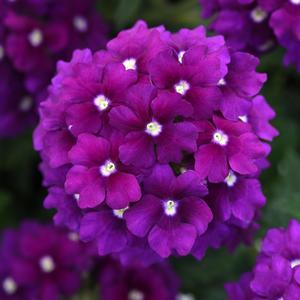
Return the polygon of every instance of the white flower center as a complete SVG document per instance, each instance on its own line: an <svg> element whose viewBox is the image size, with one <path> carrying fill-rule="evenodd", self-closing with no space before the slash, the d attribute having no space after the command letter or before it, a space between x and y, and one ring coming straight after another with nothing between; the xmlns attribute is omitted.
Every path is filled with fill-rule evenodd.
<svg viewBox="0 0 300 300"><path fill-rule="evenodd" d="M110 101L108 98L103 95L99 95L95 97L93 103L94 101L94 105L101 111L104 111L105 110L109 107Z"/></svg>
<svg viewBox="0 0 300 300"><path fill-rule="evenodd" d="M190 85L187 81L183 80L179 81L177 84L176 83L174 87L176 92L184 96L189 89L190 89Z"/></svg>
<svg viewBox="0 0 300 300"><path fill-rule="evenodd" d="M224 181L227 185L229 187L233 187L235 184L237 180L237 176L230 170L228 175L227 176Z"/></svg>
<svg viewBox="0 0 300 300"><path fill-rule="evenodd" d="M268 16L267 12L262 9L263 8L257 7L251 11L251 17L254 22L259 23L263 22L267 17Z"/></svg>
<svg viewBox="0 0 300 300"><path fill-rule="evenodd" d="M115 209L113 210L113 214L117 217L121 219L123 219L123 216L125 212L126 211L130 208L128 207L126 207L122 209Z"/></svg>
<svg viewBox="0 0 300 300"><path fill-rule="evenodd" d="M213 135L213 142L222 146L226 146L228 143L229 138L228 137L223 131L219 130L217 130Z"/></svg>
<svg viewBox="0 0 300 300"><path fill-rule="evenodd" d="M100 167L100 173L105 177L109 177L109 176L117 171L115 164L110 160L109 160L105 162L105 164Z"/></svg>
<svg viewBox="0 0 300 300"><path fill-rule="evenodd" d="M4 48L1 44L0 46L0 62L4 57L5 53Z"/></svg>
<svg viewBox="0 0 300 300"><path fill-rule="evenodd" d="M49 273L53 272L55 268L55 264L53 258L50 256L45 256L41 258L39 263L41 268L44 273Z"/></svg>
<svg viewBox="0 0 300 300"><path fill-rule="evenodd" d="M187 51L180 51L178 54L178 60L181 65L183 62L183 58L186 52Z"/></svg>
<svg viewBox="0 0 300 300"><path fill-rule="evenodd" d="M41 30L39 29L35 29L32 31L31 32L28 37L30 43L33 47L37 47L41 45L43 41L43 34Z"/></svg>
<svg viewBox="0 0 300 300"><path fill-rule="evenodd" d="M292 261L291 262L291 268L294 268L300 265L300 259L296 259Z"/></svg>
<svg viewBox="0 0 300 300"><path fill-rule="evenodd" d="M225 86L226 84L226 82L224 78L221 78L218 83L218 86Z"/></svg>
<svg viewBox="0 0 300 300"><path fill-rule="evenodd" d="M177 206L178 206L177 202L176 202L172 200L168 200L164 202L164 211L167 216L174 216L177 212Z"/></svg>
<svg viewBox="0 0 300 300"><path fill-rule="evenodd" d="M74 242L78 242L80 239L79 234L75 232L70 232L68 235L69 240Z"/></svg>
<svg viewBox="0 0 300 300"><path fill-rule="evenodd" d="M237 117L240 118L238 119L245 123L249 122L248 121L248 119L247 115L244 115L242 116Z"/></svg>
<svg viewBox="0 0 300 300"><path fill-rule="evenodd" d="M77 201L79 201L80 197L80 195L81 194L77 193L73 195L74 199Z"/></svg>
<svg viewBox="0 0 300 300"><path fill-rule="evenodd" d="M162 131L162 124L161 126L158 122L154 121L151 121L153 122L148 123L146 126L145 132L150 135L155 137L160 135L160 134Z"/></svg>
<svg viewBox="0 0 300 300"><path fill-rule="evenodd" d="M24 112L26 112L30 110L33 104L33 100L30 96L26 96L22 98L20 103L19 105L19 109Z"/></svg>
<svg viewBox="0 0 300 300"><path fill-rule="evenodd" d="M141 292L137 290L133 290L129 292L128 296L128 300L144 300L144 294Z"/></svg>
<svg viewBox="0 0 300 300"><path fill-rule="evenodd" d="M136 70L137 66L136 65L136 59L132 58L129 58L123 61L123 66L124 66L126 70Z"/></svg>
<svg viewBox="0 0 300 300"><path fill-rule="evenodd" d="M177 294L176 300L195 300L194 296L191 294L179 294L178 296Z"/></svg>
<svg viewBox="0 0 300 300"><path fill-rule="evenodd" d="M88 24L87 19L81 16L75 16L73 20L73 25L75 28L76 29L80 32L86 32L88 29Z"/></svg>
<svg viewBox="0 0 300 300"><path fill-rule="evenodd" d="M291 3L297 5L299 5L300 4L300 0L290 0Z"/></svg>
<svg viewBox="0 0 300 300"><path fill-rule="evenodd" d="M2 285L4 292L8 295L12 295L17 291L17 287L18 288L16 283L13 278L9 277L8 277L3 281Z"/></svg>

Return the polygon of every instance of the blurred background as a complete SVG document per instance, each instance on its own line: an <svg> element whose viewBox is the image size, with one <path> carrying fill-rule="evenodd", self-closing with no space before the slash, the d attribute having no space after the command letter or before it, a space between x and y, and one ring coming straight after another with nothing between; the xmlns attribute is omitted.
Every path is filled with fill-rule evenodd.
<svg viewBox="0 0 300 300"><path fill-rule="evenodd" d="M299 149L300 125L300 76L295 69L282 67L283 50L279 48L262 58L259 70L268 74L268 80L262 93L277 112L277 117L272 124L280 131L280 135L273 143L270 161L273 166L263 173L262 179L264 191L268 201L261 218L261 228L256 236L256 240L252 248L240 246L232 256L227 250L209 251L203 262L195 262L195 258L176 258L171 261L182 282L182 292L194 294L196 299L211 300L226 299L223 287L224 282L238 279L241 273L250 269L256 254L256 248L259 244L260 238L269 227L285 226L290 218L300 219L300 153ZM13 138L1 138L0 143L0 223L1 229L11 226L16 226L24 219L33 218L39 220L51 220L52 212L44 210L42 203L47 191L41 186L41 177L38 170L39 159L38 154L34 152L32 145L32 128ZM184 27L192 28L201 24L208 24L200 18L200 8L198 0L99 0L97 7L103 18L110 25L110 38L115 36L118 31L130 27L139 19L144 19L151 27L163 24L172 32Z"/></svg>

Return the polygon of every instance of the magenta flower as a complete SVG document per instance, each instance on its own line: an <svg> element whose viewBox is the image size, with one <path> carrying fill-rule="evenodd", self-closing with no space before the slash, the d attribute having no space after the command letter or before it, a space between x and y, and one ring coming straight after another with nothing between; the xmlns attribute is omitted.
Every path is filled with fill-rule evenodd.
<svg viewBox="0 0 300 300"><path fill-rule="evenodd" d="M262 247L255 266L252 272L243 275L241 279L238 283L231 283L226 285L226 289L230 300L237 299L249 300L256 299L285 299L289 300L300 299L300 291L299 268L300 262L299 257L300 253L299 240L299 235L300 225L298 221L292 219L287 229L277 228L269 230L262 244Z"/></svg>
<svg viewBox="0 0 300 300"><path fill-rule="evenodd" d="M62 296L71 296L80 288L81 278L81 274L89 267L89 258L87 250L84 245L80 243L76 234L67 232L63 230L54 228L52 226L42 225L31 222L27 222L22 224L20 229L13 231L8 230L4 232L0 250L1 261L0 276L1 286L0 291L1 299L6 299L19 300L24 299L28 300L39 299L43 300L58 299Z"/></svg>
<svg viewBox="0 0 300 300"><path fill-rule="evenodd" d="M162 166L158 165L154 167L152 174L145 181L145 196L134 206L125 212L125 217L129 230L136 235L142 237L147 235L150 247L163 257L169 256L174 249L180 255L185 255L189 253L194 243L197 236L203 234L206 230L208 224L212 219L212 214L206 203L201 199L207 192L198 175L192 171L188 171L176 178L173 174L172 170L167 166Z"/></svg>
<svg viewBox="0 0 300 300"><path fill-rule="evenodd" d="M154 300L158 299L165 300L174 300L178 292L179 285L179 281L177 277L166 263L155 264L149 267L133 266L124 267L116 261L107 259L101 269L100 273L101 299L105 300L114 299L141 299Z"/></svg>
<svg viewBox="0 0 300 300"><path fill-rule="evenodd" d="M265 149L263 145L259 140L256 135L252 133L249 125L239 121L235 122L226 120L217 116L213 116L213 124L207 122L199 123L199 127L200 133L198 142L200 146L195 156L195 169L203 179L207 177L210 182L220 182L224 180L229 173L229 168L238 173L244 175L248 175L257 172L258 168L254 161L265 156Z"/></svg>
<svg viewBox="0 0 300 300"><path fill-rule="evenodd" d="M78 195L78 203L80 208L93 208L99 205L104 201L111 207L115 209L121 209L128 206L130 202L138 201L141 196L140 186L135 176L121 171L122 167L119 162L117 152L110 143L106 139L87 134L81 134L78 138L77 143L69 153L70 161L73 165L68 174L65 185L68 193L72 195Z"/></svg>

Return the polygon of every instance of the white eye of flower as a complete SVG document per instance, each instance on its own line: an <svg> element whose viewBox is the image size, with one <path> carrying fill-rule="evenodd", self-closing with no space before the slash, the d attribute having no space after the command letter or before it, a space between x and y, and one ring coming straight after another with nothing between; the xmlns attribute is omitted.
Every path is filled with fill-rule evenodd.
<svg viewBox="0 0 300 300"><path fill-rule="evenodd" d="M136 70L137 66L136 65L136 59L132 58L130 58L123 61L123 66L124 66L126 70Z"/></svg>
<svg viewBox="0 0 300 300"><path fill-rule="evenodd" d="M148 123L146 126L145 132L150 135L154 137L159 136L162 131L162 125L161 125L157 122L155 121L151 121L153 122Z"/></svg>
<svg viewBox="0 0 300 300"><path fill-rule="evenodd" d="M164 202L164 211L167 216L174 216L177 212L177 208L178 204L174 201L172 200L168 200Z"/></svg>
<svg viewBox="0 0 300 300"><path fill-rule="evenodd" d="M77 201L79 201L80 197L80 194L77 193L73 195L74 199Z"/></svg>
<svg viewBox="0 0 300 300"><path fill-rule="evenodd" d="M213 142L222 146L226 146L228 143L229 138L228 137L223 131L219 130L217 130L213 135Z"/></svg>
<svg viewBox="0 0 300 300"><path fill-rule="evenodd" d="M105 164L100 167L100 172L104 177L108 177L112 174L116 172L117 170L115 164L111 161L109 160L105 162Z"/></svg>
<svg viewBox="0 0 300 300"><path fill-rule="evenodd" d="M55 268L55 264L53 258L50 256L45 256L41 258L39 263L42 271L45 273L49 273L53 272Z"/></svg>
<svg viewBox="0 0 300 300"><path fill-rule="evenodd" d="M4 57L5 53L4 48L1 44L0 46L0 62Z"/></svg>
<svg viewBox="0 0 300 300"><path fill-rule="evenodd" d="M292 261L291 262L291 268L294 268L300 265L300 259L296 259Z"/></svg>
<svg viewBox="0 0 300 300"><path fill-rule="evenodd" d="M18 288L16 283L13 278L9 277L8 277L6 278L5 278L2 284L2 287L4 291L7 295L12 295L17 291L17 287Z"/></svg>
<svg viewBox="0 0 300 300"><path fill-rule="evenodd" d="M128 296L128 300L144 300L144 294L141 292L137 290L133 290L129 292Z"/></svg>
<svg viewBox="0 0 300 300"><path fill-rule="evenodd" d="M76 29L80 32L86 32L88 29L88 24L87 19L81 16L75 16L73 20L73 25L75 28Z"/></svg>
<svg viewBox="0 0 300 300"><path fill-rule="evenodd" d="M24 112L26 112L30 110L33 104L33 100L30 96L26 96L22 98L20 103L19 105L19 109Z"/></svg>
<svg viewBox="0 0 300 300"><path fill-rule="evenodd" d="M225 86L226 84L226 82L224 78L221 78L218 83L218 86Z"/></svg>
<svg viewBox="0 0 300 300"><path fill-rule="evenodd" d="M242 116L237 117L240 118L238 119L245 123L249 122L248 121L248 119L247 115L244 115Z"/></svg>
<svg viewBox="0 0 300 300"><path fill-rule="evenodd" d="M174 87L176 92L184 96L189 89L190 89L190 85L187 81L183 80L179 81L177 84L176 83Z"/></svg>
<svg viewBox="0 0 300 300"><path fill-rule="evenodd" d="M261 8L259 7L257 7L251 11L251 17L254 22L259 23L263 22L268 16L267 12L265 11Z"/></svg>
<svg viewBox="0 0 300 300"><path fill-rule="evenodd" d="M179 63L183 64L181 63L183 63L183 58L186 52L187 51L180 51L178 54L178 59Z"/></svg>
<svg viewBox="0 0 300 300"><path fill-rule="evenodd" d="M290 0L291 3L297 5L299 5L300 4L300 0Z"/></svg>
<svg viewBox="0 0 300 300"><path fill-rule="evenodd" d="M34 29L28 36L29 41L30 43L33 47L37 47L41 45L43 41L43 34L41 30L39 29Z"/></svg>
<svg viewBox="0 0 300 300"><path fill-rule="evenodd" d="M99 95L95 97L93 103L94 101L94 105L101 111L103 111L107 109L108 108L110 104L110 100L106 97L103 95Z"/></svg>
<svg viewBox="0 0 300 300"><path fill-rule="evenodd" d="M128 207L126 207L122 209L115 209L113 210L113 214L117 217L121 219L123 219L123 216L125 212L126 211L130 208Z"/></svg>
<svg viewBox="0 0 300 300"><path fill-rule="evenodd" d="M195 300L194 296L191 294L179 294L178 296L177 294L176 300Z"/></svg>
<svg viewBox="0 0 300 300"><path fill-rule="evenodd" d="M235 184L237 180L237 176L230 170L228 175L227 176L224 181L227 185L229 187L233 187Z"/></svg>
<svg viewBox="0 0 300 300"><path fill-rule="evenodd" d="M70 232L68 235L69 240L74 242L78 242L80 239L79 235L77 234L79 233L74 232Z"/></svg>

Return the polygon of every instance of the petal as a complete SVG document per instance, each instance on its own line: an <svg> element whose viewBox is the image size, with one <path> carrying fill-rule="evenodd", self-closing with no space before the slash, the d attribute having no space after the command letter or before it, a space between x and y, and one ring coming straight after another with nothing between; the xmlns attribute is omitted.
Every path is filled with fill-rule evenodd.
<svg viewBox="0 0 300 300"><path fill-rule="evenodd" d="M213 215L209 207L208 206L202 199L194 197L190 197L188 198L184 198L180 203L180 212L183 218L183 222L194 225L196 227L198 235L202 235L207 229L208 228L208 224L212 221L213 217Z"/></svg>
<svg viewBox="0 0 300 300"><path fill-rule="evenodd" d="M110 148L110 144L106 139L89 134L82 134L78 136L76 145L71 149L69 153L69 157L72 163L76 165L81 165L89 167L96 166L100 167L103 162L109 158Z"/></svg>
<svg viewBox="0 0 300 300"><path fill-rule="evenodd" d="M164 229L156 226L152 229L149 235L148 239L150 247L162 257L168 257L172 252L172 250L176 250L179 255L184 256L189 254L194 244L197 235L195 227L191 225L187 224L179 224L172 226L172 223L168 229Z"/></svg>
<svg viewBox="0 0 300 300"><path fill-rule="evenodd" d="M155 163L155 159L154 146L151 138L147 136L144 132L132 132L126 136L126 142L120 146L119 151L120 160L127 165L132 165L138 167L143 167L147 168L151 166Z"/></svg>
<svg viewBox="0 0 300 300"><path fill-rule="evenodd" d="M141 190L138 182L135 176L121 172L117 172L109 177L107 181L107 194L106 201L109 206L115 209L120 209L124 208L128 206L130 202L134 202L138 201L141 197Z"/></svg>
<svg viewBox="0 0 300 300"><path fill-rule="evenodd" d="M150 195L145 195L139 202L135 204L126 211L124 215L128 229L135 235L141 237L145 237L149 231L159 218L162 212L162 204L160 199L154 196Z"/></svg>
<svg viewBox="0 0 300 300"><path fill-rule="evenodd" d="M198 151L195 155L195 169L203 180L207 177L210 182L221 182L225 179L228 174L228 165L227 160L224 149L220 146L213 144L210 144L201 146Z"/></svg>

